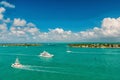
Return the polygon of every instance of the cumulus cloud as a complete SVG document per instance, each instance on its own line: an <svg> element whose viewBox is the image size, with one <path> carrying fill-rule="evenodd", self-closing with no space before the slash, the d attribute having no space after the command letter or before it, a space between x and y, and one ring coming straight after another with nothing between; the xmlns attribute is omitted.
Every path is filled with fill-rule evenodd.
<svg viewBox="0 0 120 80"><path fill-rule="evenodd" d="M0 20L2 20L3 19L3 15L1 13L0 15Z"/></svg>
<svg viewBox="0 0 120 80"><path fill-rule="evenodd" d="M10 23L11 22L10 18L9 18L2 20L6 23Z"/></svg>
<svg viewBox="0 0 120 80"><path fill-rule="evenodd" d="M13 8L15 8L15 5L9 3L5 1L1 1L0 4L6 7Z"/></svg>
<svg viewBox="0 0 120 80"><path fill-rule="evenodd" d="M102 22L102 24L100 28L96 27L93 28L93 29L85 31L80 32L81 37L88 41L116 41L116 42L120 40L120 36L119 38L120 32L120 18L104 18Z"/></svg>
<svg viewBox="0 0 120 80"><path fill-rule="evenodd" d="M0 8L0 14L4 12L5 12L5 8L1 7Z"/></svg>
<svg viewBox="0 0 120 80"><path fill-rule="evenodd" d="M4 16L3 13L4 13L6 9L2 7L0 7L0 20L2 20Z"/></svg>
<svg viewBox="0 0 120 80"><path fill-rule="evenodd" d="M58 28L54 29L49 29L50 32L53 33L61 34L65 32L64 31L62 28Z"/></svg>
<svg viewBox="0 0 120 80"><path fill-rule="evenodd" d="M15 18L13 22L13 26L26 26L26 20L18 18Z"/></svg>
<svg viewBox="0 0 120 80"><path fill-rule="evenodd" d="M0 24L0 32L8 31L7 30L7 26L4 22L3 24Z"/></svg>
<svg viewBox="0 0 120 80"><path fill-rule="evenodd" d="M48 38L48 42L49 40L52 41L69 41L70 36L73 34L70 30L66 31L61 28L57 28L53 29L49 29L49 32L43 34L47 37L45 38ZM72 37L71 39L73 40Z"/></svg>
<svg viewBox="0 0 120 80"><path fill-rule="evenodd" d="M27 24L28 27L35 27L36 25L30 22L30 23Z"/></svg>
<svg viewBox="0 0 120 80"><path fill-rule="evenodd" d="M18 18L14 18L13 20L9 18L4 19L4 12L7 10L3 7L0 7L0 42L102 42L106 41L113 42L119 42L120 40L120 36L119 38L120 32L120 17L118 18L105 18L103 19L100 27L94 27L91 29L84 31L74 32L70 30L65 30L62 28L48 29L48 32L41 32L39 28L33 23L32 22L28 22L24 19ZM2 3L3 5L3 2Z"/></svg>
<svg viewBox="0 0 120 80"><path fill-rule="evenodd" d="M49 29L49 32L45 33L44 33L41 35L39 36L41 36L48 40L49 41L58 41L73 42L75 41L80 42L87 42L85 41L90 42L105 42L103 41L112 42L119 42L120 40L120 36L119 38L120 32L120 18L104 18L102 22L101 27L94 27L93 29L85 30L87 31L74 32L70 31L66 31L61 28Z"/></svg>

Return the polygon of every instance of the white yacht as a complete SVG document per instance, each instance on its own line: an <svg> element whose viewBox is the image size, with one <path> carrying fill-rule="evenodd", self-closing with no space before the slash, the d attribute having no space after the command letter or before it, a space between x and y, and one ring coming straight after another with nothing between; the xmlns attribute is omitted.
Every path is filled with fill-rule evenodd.
<svg viewBox="0 0 120 80"><path fill-rule="evenodd" d="M48 51L43 51L42 54L41 52L39 56L44 57L48 57L49 58L54 56L54 55L47 52Z"/></svg>
<svg viewBox="0 0 120 80"><path fill-rule="evenodd" d="M23 67L22 63L21 65L18 58L17 57L15 63L12 64L11 67L18 68L22 68Z"/></svg>

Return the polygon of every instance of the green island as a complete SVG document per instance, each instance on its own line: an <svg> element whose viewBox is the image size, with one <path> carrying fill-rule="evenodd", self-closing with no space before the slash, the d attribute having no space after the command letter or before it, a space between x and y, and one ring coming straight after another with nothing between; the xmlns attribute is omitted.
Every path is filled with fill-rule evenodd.
<svg viewBox="0 0 120 80"><path fill-rule="evenodd" d="M2 47L9 46L41 46L41 44L37 43L0 43L0 46L4 46Z"/></svg>
<svg viewBox="0 0 120 80"><path fill-rule="evenodd" d="M78 44L68 44L69 47L84 48L120 48L120 43L86 43L82 44L84 43L80 43Z"/></svg>

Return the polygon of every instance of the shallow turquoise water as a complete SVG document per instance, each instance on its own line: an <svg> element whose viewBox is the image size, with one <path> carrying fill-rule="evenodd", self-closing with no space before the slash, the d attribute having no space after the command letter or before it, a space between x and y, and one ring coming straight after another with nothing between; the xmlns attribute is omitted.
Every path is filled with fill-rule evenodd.
<svg viewBox="0 0 120 80"><path fill-rule="evenodd" d="M42 80L120 80L120 49L108 49L90 48L71 48L69 49L73 52L67 54L66 49L66 44L60 44L50 45L44 44L43 46L37 47L0 47L0 80ZM19 69L12 68L11 65L15 61L16 57L18 57L20 61L24 66L25 64L25 68ZM54 54L54 57L52 58L44 58L37 56L43 51L45 50L49 52L49 53Z"/></svg>

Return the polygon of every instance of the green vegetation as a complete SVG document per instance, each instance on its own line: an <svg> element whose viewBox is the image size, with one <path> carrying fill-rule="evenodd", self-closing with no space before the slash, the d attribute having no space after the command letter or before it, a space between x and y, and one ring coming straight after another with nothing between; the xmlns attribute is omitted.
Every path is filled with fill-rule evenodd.
<svg viewBox="0 0 120 80"><path fill-rule="evenodd" d="M0 46L41 46L41 44L33 43L1 43Z"/></svg>
<svg viewBox="0 0 120 80"><path fill-rule="evenodd" d="M67 44L71 47L75 47L84 48L120 48L120 43L85 43L83 44Z"/></svg>

